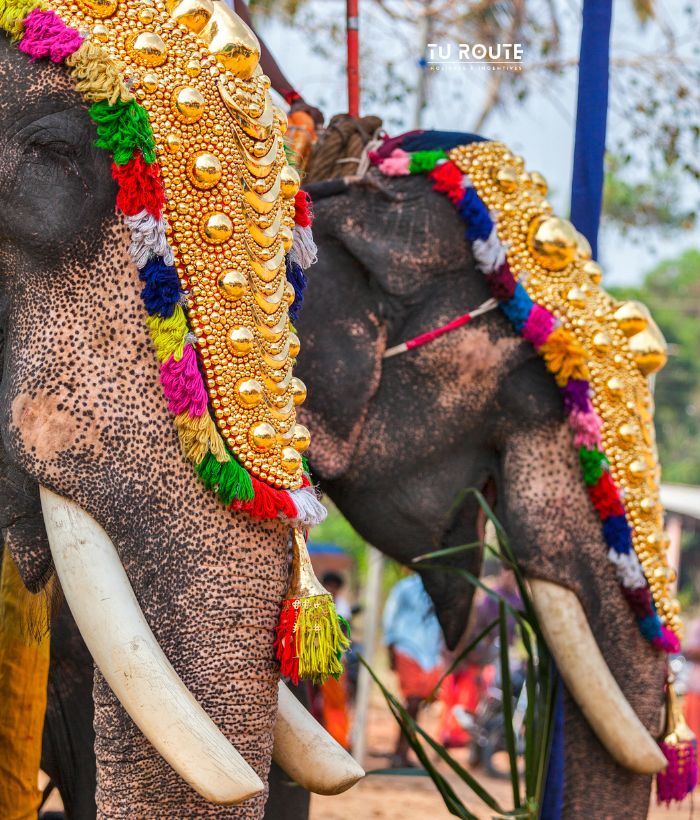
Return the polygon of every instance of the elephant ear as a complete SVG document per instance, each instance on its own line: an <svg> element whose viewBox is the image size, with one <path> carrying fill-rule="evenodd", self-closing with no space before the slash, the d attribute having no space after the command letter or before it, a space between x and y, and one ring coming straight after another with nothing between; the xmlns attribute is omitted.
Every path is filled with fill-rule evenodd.
<svg viewBox="0 0 700 820"><path fill-rule="evenodd" d="M303 344L295 372L307 385L308 397L299 410L299 419L312 431L312 443L308 455L314 474L326 481L338 478L347 472L362 431L369 404L379 386L382 358L386 345L386 332L381 319L378 295L367 272L332 233L332 208L318 208L314 230L319 249L319 262L309 271L309 284L298 325Z"/></svg>

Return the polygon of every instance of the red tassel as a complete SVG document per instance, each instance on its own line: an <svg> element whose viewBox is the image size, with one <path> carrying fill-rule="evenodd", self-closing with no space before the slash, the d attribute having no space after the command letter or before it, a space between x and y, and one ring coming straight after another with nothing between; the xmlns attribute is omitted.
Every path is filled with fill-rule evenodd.
<svg viewBox="0 0 700 820"><path fill-rule="evenodd" d="M594 507L603 521L612 516L617 516L624 515L624 508L621 502L618 490L613 479L607 471L603 471L602 475L597 484L588 487L588 492Z"/></svg>
<svg viewBox="0 0 700 820"><path fill-rule="evenodd" d="M295 223L301 227L310 227L313 221L312 206L311 198L307 192L303 190L299 190L295 196Z"/></svg>
<svg viewBox="0 0 700 820"><path fill-rule="evenodd" d="M140 152L136 151L131 159L127 164L120 166L113 162L112 175L117 182L119 186L116 202L118 209L128 216L134 216L144 209L156 219L160 219L165 200L164 191L158 164L154 163L149 165L145 162Z"/></svg>
<svg viewBox="0 0 700 820"><path fill-rule="evenodd" d="M276 519L280 513L291 520L297 518L298 512L290 495L287 491L276 489L251 476L254 493L254 498L250 501L234 501L230 508L247 512L252 517L260 519Z"/></svg>
<svg viewBox="0 0 700 820"><path fill-rule="evenodd" d="M280 664L281 675L291 680L295 686L299 681L299 658L295 631L298 609L298 600L284 600L278 624L276 628L276 637L275 646L276 656Z"/></svg>
<svg viewBox="0 0 700 820"><path fill-rule="evenodd" d="M435 167L429 174L434 183L433 188L439 192L445 193L454 204L457 204L461 199L464 193L462 183L464 176L457 166L451 161L447 161Z"/></svg>

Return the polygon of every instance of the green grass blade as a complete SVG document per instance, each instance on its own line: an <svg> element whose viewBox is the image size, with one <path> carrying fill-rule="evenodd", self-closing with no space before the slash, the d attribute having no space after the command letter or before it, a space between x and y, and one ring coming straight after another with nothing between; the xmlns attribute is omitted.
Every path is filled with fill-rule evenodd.
<svg viewBox="0 0 700 820"><path fill-rule="evenodd" d="M500 659L503 720L504 736L509 758L512 789L515 809L520 807L520 788L515 734L513 724L513 700L508 651L508 631L506 607L504 601L499 601Z"/></svg>
<svg viewBox="0 0 700 820"><path fill-rule="evenodd" d="M483 544L480 542L473 542L468 544L440 549L419 555L412 559L412 563L419 563L427 559L452 555L471 550L481 548Z"/></svg>

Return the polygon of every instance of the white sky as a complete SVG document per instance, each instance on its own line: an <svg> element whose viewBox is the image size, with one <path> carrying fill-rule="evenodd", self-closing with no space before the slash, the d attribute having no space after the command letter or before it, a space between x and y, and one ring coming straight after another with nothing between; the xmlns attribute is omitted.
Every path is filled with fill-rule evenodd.
<svg viewBox="0 0 700 820"><path fill-rule="evenodd" d="M562 78L545 80L538 93L531 93L525 104L493 113L483 130L484 135L504 141L523 156L529 169L541 171L550 182L550 199L558 213L568 214L576 100L576 72L569 70ZM327 117L345 110L347 106L344 74L345 52L342 44L328 43L325 55L315 53L305 35L274 19L259 20L259 30L290 80L309 102L319 103ZM660 260L676 256L687 247L700 247L700 226L690 231L663 236L648 231L635 242L612 229L604 229L600 239L600 254L607 284L634 284ZM423 126L448 130L469 130L477 116L488 73L476 69L432 75ZM419 52L405 41L415 33L387 26L365 2L360 1L360 38L364 59L362 67L366 89L386 84L386 74L381 65L372 65L372 55L393 60L393 71L415 85ZM642 47L656 48L656 29L640 30L631 13L629 0L616 0L613 28L613 53L627 54ZM386 129L394 135L413 126L413 100L381 110L363 99L362 113L371 113L401 122ZM563 6L561 17L563 34L562 54L577 55L579 31L578 4L572 1ZM305 13L311 18L332 20L343 30L346 4L340 0L309 0ZM676 20L675 12L684 0L661 0L656 6L668 21ZM609 139L623 133L624 124L611 115L608 125Z"/></svg>

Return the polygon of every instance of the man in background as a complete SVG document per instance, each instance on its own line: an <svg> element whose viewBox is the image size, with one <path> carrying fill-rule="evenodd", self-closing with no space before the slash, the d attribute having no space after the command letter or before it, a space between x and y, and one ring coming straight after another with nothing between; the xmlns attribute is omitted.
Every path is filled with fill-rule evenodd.
<svg viewBox="0 0 700 820"><path fill-rule="evenodd" d="M432 604L419 575L413 574L396 583L390 593L384 609L383 620L384 641L389 651L391 668L396 672L407 712L416 720L420 710L439 682L443 669L443 636ZM404 768L410 765L408 761L408 740L400 733L391 762L392 768Z"/></svg>

